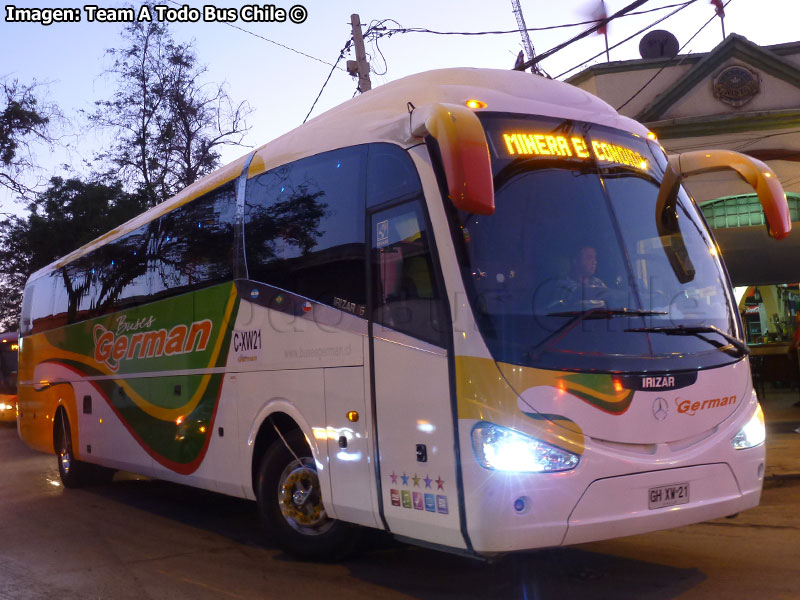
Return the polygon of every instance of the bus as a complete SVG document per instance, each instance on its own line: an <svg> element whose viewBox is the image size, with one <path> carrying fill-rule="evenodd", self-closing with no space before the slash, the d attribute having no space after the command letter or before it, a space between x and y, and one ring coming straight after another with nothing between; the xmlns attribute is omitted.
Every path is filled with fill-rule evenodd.
<svg viewBox="0 0 800 600"><path fill-rule="evenodd" d="M357 550L372 530L383 530L401 540L476 557L631 535L731 515L758 504L765 469L764 420L753 386L740 318L720 253L698 207L680 183L692 174L731 169L759 193L771 236L785 238L791 227L785 195L773 172L757 160L724 149L667 156L651 132L590 94L558 81L513 71L455 68L416 74L363 93L211 174L173 197L30 276L24 292L20 334L19 433L31 448L56 454L63 486L73 488L124 470L256 501L266 536L288 553L311 558L339 558Z"/></svg>
<svg viewBox="0 0 800 600"><path fill-rule="evenodd" d="M18 334L14 332L2 332L0 336L0 422L16 422L17 398L17 374L18 352Z"/></svg>

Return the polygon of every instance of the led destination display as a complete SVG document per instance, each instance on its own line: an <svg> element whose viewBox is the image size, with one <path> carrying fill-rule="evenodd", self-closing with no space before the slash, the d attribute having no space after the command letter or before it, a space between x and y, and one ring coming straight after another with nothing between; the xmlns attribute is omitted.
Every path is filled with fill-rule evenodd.
<svg viewBox="0 0 800 600"><path fill-rule="evenodd" d="M589 160L593 157L599 162L616 163L643 170L648 170L648 162L646 158L636 151L624 146L596 139L588 141L583 136L570 136L556 135L534 132L511 131L502 133L503 145L499 145L499 150L504 149L508 156L553 156Z"/></svg>

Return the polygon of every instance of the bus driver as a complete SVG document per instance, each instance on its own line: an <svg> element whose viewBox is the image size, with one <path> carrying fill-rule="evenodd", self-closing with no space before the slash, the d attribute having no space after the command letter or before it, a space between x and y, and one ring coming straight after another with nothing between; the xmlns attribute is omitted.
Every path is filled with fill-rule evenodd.
<svg viewBox="0 0 800 600"><path fill-rule="evenodd" d="M573 308L578 307L582 309L602 308L606 306L607 287L605 283L595 275L597 268L597 251L593 246L585 245L580 247L570 260L570 272L558 282L559 304Z"/></svg>

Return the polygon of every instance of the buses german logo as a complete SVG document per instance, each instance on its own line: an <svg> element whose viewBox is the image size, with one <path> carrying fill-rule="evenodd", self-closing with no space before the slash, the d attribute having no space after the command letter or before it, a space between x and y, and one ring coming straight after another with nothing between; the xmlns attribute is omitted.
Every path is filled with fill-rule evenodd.
<svg viewBox="0 0 800 600"><path fill-rule="evenodd" d="M710 409L732 405L736 403L737 397L734 395L728 397L714 398L701 401L682 400L677 398L675 400L678 413L693 416L698 412L704 411Z"/></svg>

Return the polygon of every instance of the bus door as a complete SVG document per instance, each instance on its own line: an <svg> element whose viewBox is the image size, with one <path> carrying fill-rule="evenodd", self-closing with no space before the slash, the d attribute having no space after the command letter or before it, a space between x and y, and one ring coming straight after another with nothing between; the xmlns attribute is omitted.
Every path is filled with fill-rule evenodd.
<svg viewBox="0 0 800 600"><path fill-rule="evenodd" d="M421 200L417 198L368 214L371 231L371 338L373 387L379 459L380 490L383 516L394 534L454 547L465 547L459 526L452 408L450 398L444 304L445 295L434 274L430 240Z"/></svg>

